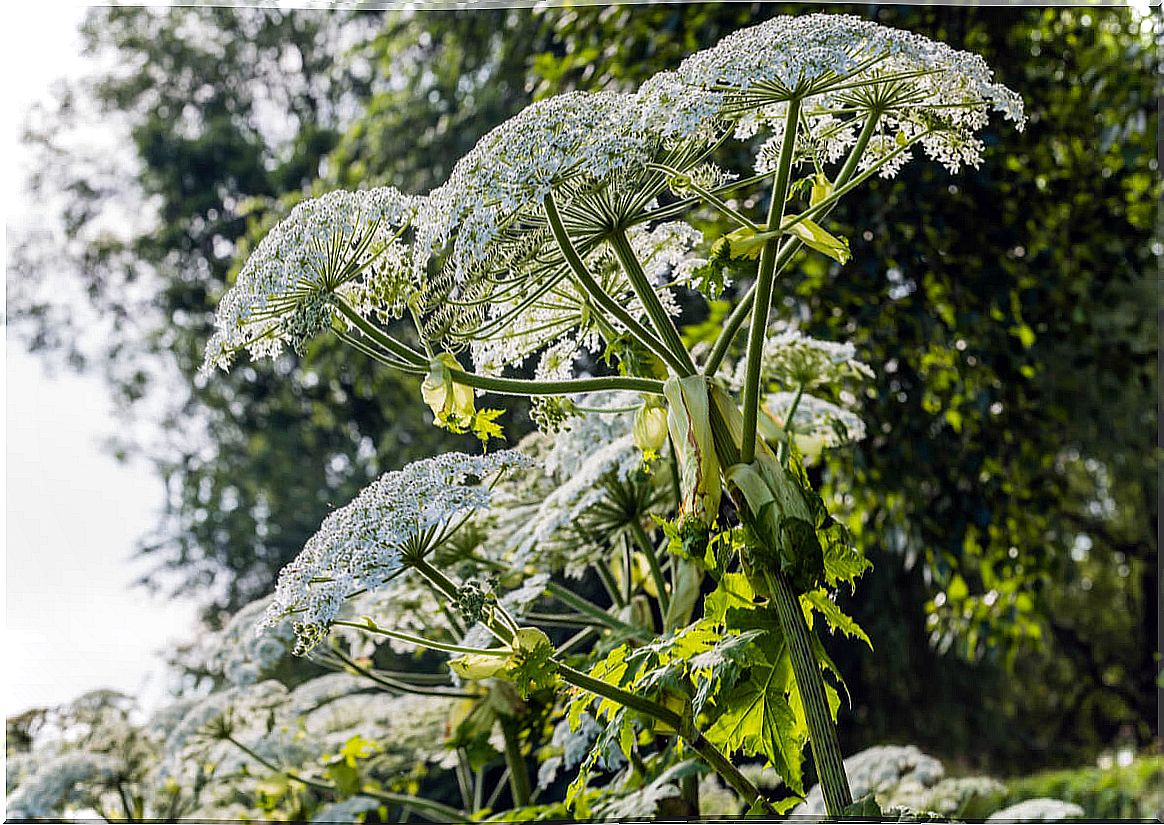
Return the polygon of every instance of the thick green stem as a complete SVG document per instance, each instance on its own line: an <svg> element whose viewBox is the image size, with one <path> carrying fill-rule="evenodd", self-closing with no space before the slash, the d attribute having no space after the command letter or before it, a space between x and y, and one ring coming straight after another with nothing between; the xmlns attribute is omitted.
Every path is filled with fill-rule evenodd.
<svg viewBox="0 0 1164 825"><path fill-rule="evenodd" d="M683 367L682 376L692 375L696 373L695 365L673 321L661 304L624 230L620 229L612 233L609 241L636 295L643 305L654 328L664 343Z"/></svg>
<svg viewBox="0 0 1164 825"><path fill-rule="evenodd" d="M840 816L852 800L835 727L828 705L823 676L813 653L811 637L798 597L782 573L766 574L767 581L783 630L788 641L793 672L805 711L809 730L810 743L825 799L829 816ZM740 454L718 409L713 405L711 411L711 424L717 453L722 466L729 467L740 462ZM740 513L746 512L747 501L732 495Z"/></svg>
<svg viewBox="0 0 1164 825"><path fill-rule="evenodd" d="M810 744L828 815L832 817L840 817L853 800L844 766L836 729L828 703L823 676L812 647L810 634L799 599L784 574L766 572L765 576L788 644L793 671L805 712L809 731Z"/></svg>
<svg viewBox="0 0 1164 825"><path fill-rule="evenodd" d="M613 376L555 381L538 381L487 376L461 370L450 370L453 380L457 383L494 393L509 395L563 395L615 390L623 390L662 395L662 382L651 379L626 376Z"/></svg>
<svg viewBox="0 0 1164 825"><path fill-rule="evenodd" d="M638 520L631 520L631 533L647 560L651 575L657 591L662 615L666 616L670 606L670 596L665 578L653 545Z"/></svg>
<svg viewBox="0 0 1164 825"><path fill-rule="evenodd" d="M501 725L504 741L505 758L509 773L509 781L515 807L527 807L530 803L530 783L525 760L521 753L518 737L518 728L512 719L502 718Z"/></svg>
<svg viewBox="0 0 1164 825"><path fill-rule="evenodd" d="M546 194L544 209L550 228L561 251L577 282L598 306L620 322L642 344L653 352L680 374L684 374L685 364L605 291L590 273L574 246L565 227L552 194Z"/></svg>
<svg viewBox="0 0 1164 825"><path fill-rule="evenodd" d="M743 437L740 449L742 462L748 464L754 459L761 365L774 280L779 239L778 235L766 242L761 253L755 288L755 296L748 342L743 401ZM781 225L790 184L790 176L796 138L799 130L800 98L792 98L789 102L780 154L768 214L767 226L770 231L778 229Z"/></svg>
<svg viewBox="0 0 1164 825"><path fill-rule="evenodd" d="M801 218L811 217L817 220L827 215L841 198L877 170L877 166L870 168L856 180L852 179L865 149L875 132L879 117L873 113L866 121L853 148L837 176L835 183L837 188L829 198L802 214ZM704 374L711 375L716 372L741 326L748 316L754 303L756 288L754 283L741 299L725 321L721 332L714 344L704 367ZM803 246L803 242L791 236L779 250L775 264L775 273L781 272Z"/></svg>

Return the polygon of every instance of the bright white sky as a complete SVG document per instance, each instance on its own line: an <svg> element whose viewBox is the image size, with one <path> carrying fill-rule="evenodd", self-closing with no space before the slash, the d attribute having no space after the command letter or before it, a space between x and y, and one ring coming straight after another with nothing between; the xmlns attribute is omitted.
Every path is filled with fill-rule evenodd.
<svg viewBox="0 0 1164 825"><path fill-rule="evenodd" d="M63 702L93 688L106 687L133 693L152 705L164 696L163 666L157 653L171 641L192 635L195 607L187 602L166 602L130 585L144 568L130 559L136 542L152 525L160 502L161 484L144 465L120 465L100 445L117 427L106 392L100 381L68 373L46 374L38 359L5 342L5 423L5 610L3 708L5 716L29 707ZM0 54L4 63L3 191L6 229L29 221L34 207L22 193L22 167L26 158L17 141L23 115L34 101L45 98L53 80L85 71L76 29L86 11L81 4L55 2L6 4L0 15ZM0 252L7 263L6 243Z"/></svg>

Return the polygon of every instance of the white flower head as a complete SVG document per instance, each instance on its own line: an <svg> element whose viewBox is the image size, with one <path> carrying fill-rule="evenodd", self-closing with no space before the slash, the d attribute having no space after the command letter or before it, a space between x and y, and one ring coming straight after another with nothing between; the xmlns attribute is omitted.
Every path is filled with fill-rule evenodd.
<svg viewBox="0 0 1164 825"><path fill-rule="evenodd" d="M1077 804L1050 798L1037 798L1026 800L991 814L987 819L988 822L1013 822L1017 821L1044 822L1059 822L1072 819L1082 819L1086 815L1084 809Z"/></svg>
<svg viewBox="0 0 1164 825"><path fill-rule="evenodd" d="M793 389L802 386L808 389L816 387L838 385L853 379L869 379L875 377L872 369L865 363L857 359L855 348L851 343L831 342L810 337L794 328L767 337L764 344L761 365L761 375L765 381L772 381L786 388ZM743 386L746 363L742 361L737 365L734 381L735 386Z"/></svg>
<svg viewBox="0 0 1164 825"><path fill-rule="evenodd" d="M855 16L822 14L777 17L725 37L715 46L686 58L675 73L658 81L662 90L653 94L687 102L674 106L676 127L692 119L691 110L709 118L708 110L716 105L719 116L736 121L738 137L750 137L762 126L782 131L787 102L798 98L802 104L797 151L801 158L835 161L856 138L855 124L871 111L882 117L879 129L910 135L929 134L922 144L929 155L955 171L962 165L978 163L981 147L972 134L986 124L990 111L998 112L1021 128L1026 124L1021 100L1014 92L994 81L993 74L982 58L913 33L889 28ZM897 168L906 161L906 151L889 161ZM882 158L888 154L885 144L879 143ZM834 113L855 116L839 120Z"/></svg>
<svg viewBox="0 0 1164 825"><path fill-rule="evenodd" d="M568 576L580 577L605 551L601 526L604 506L610 502L611 490L645 483L635 477L642 464L642 453L633 440L634 408L642 402L636 394L619 392L588 397L586 405L595 409L607 408L610 412L588 412L572 418L552 439L539 435L534 438L541 446L540 456L545 472L537 481L506 492L505 499L500 502L493 549L515 566L529 566L540 571L564 571Z"/></svg>
<svg viewBox="0 0 1164 825"><path fill-rule="evenodd" d="M791 429L798 448L804 456L811 458L817 456L825 447L837 447L862 440L866 434L865 424L856 414L827 401L805 393L801 395L789 426L788 415L797 395L788 391L766 395L760 411L786 430Z"/></svg>
<svg viewBox="0 0 1164 825"><path fill-rule="evenodd" d="M220 300L215 322L216 330L207 345L203 373L208 373L216 367L228 368L237 352L248 349L254 358L275 357L288 345L299 350L308 339L330 327L335 316L331 296L346 292L364 311L397 318L410 295L412 273L411 250L399 240L400 233L412 221L418 201L388 186L358 191L336 191L300 203L264 237L241 270L236 282Z"/></svg>
<svg viewBox="0 0 1164 825"><path fill-rule="evenodd" d="M372 797L357 795L341 801L328 803L320 807L316 812L311 821L313 823L334 823L339 822L356 823L360 821L359 817L380 807L381 801Z"/></svg>
<svg viewBox="0 0 1164 825"><path fill-rule="evenodd" d="M263 635L255 635L254 624L265 613L270 603L270 597L264 597L245 606L236 613L219 632L210 635L201 645L205 665L210 672L224 676L228 682L234 685L252 684L266 677L289 653L294 637L292 623L287 619L273 626Z"/></svg>
<svg viewBox="0 0 1164 825"><path fill-rule="evenodd" d="M539 220L541 206L547 195L573 183L595 188L622 170L633 169L647 163L654 148L654 136L641 127L634 95L611 92L571 92L535 102L484 136L455 166L448 181L429 196L434 213L422 223L421 232L436 246L447 237L455 236L449 258L459 278L480 265L492 254L491 244L513 223L521 218Z"/></svg>
<svg viewBox="0 0 1164 825"><path fill-rule="evenodd" d="M261 730L265 717L287 697L287 689L272 679L251 685L236 686L215 692L188 707L178 723L169 731L163 746L164 758L160 768L161 778L185 776L202 761L205 755L217 749L226 733L245 739Z"/></svg>
<svg viewBox="0 0 1164 825"><path fill-rule="evenodd" d="M508 360L486 356L476 360L498 369L518 352L530 355L529 337L545 346L577 325L583 299L549 224L545 204L551 194L573 246L584 261L602 251L604 239L644 210L667 188L669 176L650 164L661 162L683 173L702 167L708 140L700 134L669 135L660 129L658 119L641 96L611 92L573 92L539 101L487 134L455 167L447 183L431 193L418 220L417 244L442 257L442 265L427 285L425 336L466 340L502 337L510 343L503 353ZM622 283L602 283L608 292L622 290ZM594 333L583 320L583 336Z"/></svg>
<svg viewBox="0 0 1164 825"><path fill-rule="evenodd" d="M108 754L83 751L69 751L48 759L23 781L6 802L8 817L35 819L57 817L65 814L67 805L96 797L100 792L100 785L111 781L127 768L121 759Z"/></svg>
<svg viewBox="0 0 1164 825"><path fill-rule="evenodd" d="M297 638L295 653L302 655L319 643L344 601L358 591L378 589L403 570L408 555L423 555L444 540L460 525L458 518L490 506L491 491L487 481L510 468L531 466L530 458L516 451L508 450L481 456L449 453L410 464L401 470L386 473L367 487L352 502L329 515L298 557L280 573L273 600L260 623L261 630L276 626L290 615Z"/></svg>
<svg viewBox="0 0 1164 825"><path fill-rule="evenodd" d="M853 795L859 797L871 793L880 795L890 791L903 782L914 782L925 787L934 786L944 775L944 769L940 761L926 754L915 746L884 745L872 747L844 759L844 766ZM826 811L821 787L817 784L807 792L804 803L791 810L792 817L802 817L815 815L824 816Z"/></svg>

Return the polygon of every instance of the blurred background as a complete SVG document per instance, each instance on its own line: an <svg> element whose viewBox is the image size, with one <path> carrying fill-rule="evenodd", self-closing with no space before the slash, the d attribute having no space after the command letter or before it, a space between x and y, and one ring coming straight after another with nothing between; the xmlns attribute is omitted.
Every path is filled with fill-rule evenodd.
<svg viewBox="0 0 1164 825"><path fill-rule="evenodd" d="M332 506L347 501L375 475L459 443L431 426L414 384L322 339L303 357L240 365L208 382L195 378L217 300L256 241L301 193L388 183L418 194L436 186L481 135L537 98L570 89L627 89L737 28L807 6L742 3L402 13L212 8L91 8L34 15L4 35L30 82L9 78L9 110L20 114L8 187L6 304L7 452L6 716L12 717L101 686L124 690L153 705L212 680L183 651L245 604L265 594ZM982 168L952 176L935 163L912 163L895 180L874 180L837 211L837 231L850 239L854 258L838 275L809 258L781 280L783 314L817 337L852 341L879 377L864 405L870 438L828 458L818 480L851 500L850 518L874 567L845 608L870 632L876 653L837 638L828 642L854 697L840 724L846 752L881 743L913 743L954 767L1044 783L1060 799L1112 785L1159 800L1159 648L1157 344L1160 254L1158 145L1161 24L1146 8L964 8L927 6L829 5L978 52L1027 103L1028 130L991 125ZM517 412L507 416L510 442L531 425Z"/></svg>

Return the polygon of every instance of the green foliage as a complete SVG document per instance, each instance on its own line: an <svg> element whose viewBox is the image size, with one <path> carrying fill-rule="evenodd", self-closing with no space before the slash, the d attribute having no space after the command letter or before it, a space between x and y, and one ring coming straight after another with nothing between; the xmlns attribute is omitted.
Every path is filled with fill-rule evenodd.
<svg viewBox="0 0 1164 825"><path fill-rule="evenodd" d="M1088 819L1101 820L1160 819L1164 812L1164 758L1157 755L1138 758L1129 765L1104 768L1095 767L1045 772L1010 780L1006 797L1000 808L1028 799L1039 798L1055 798L1082 806Z"/></svg>

